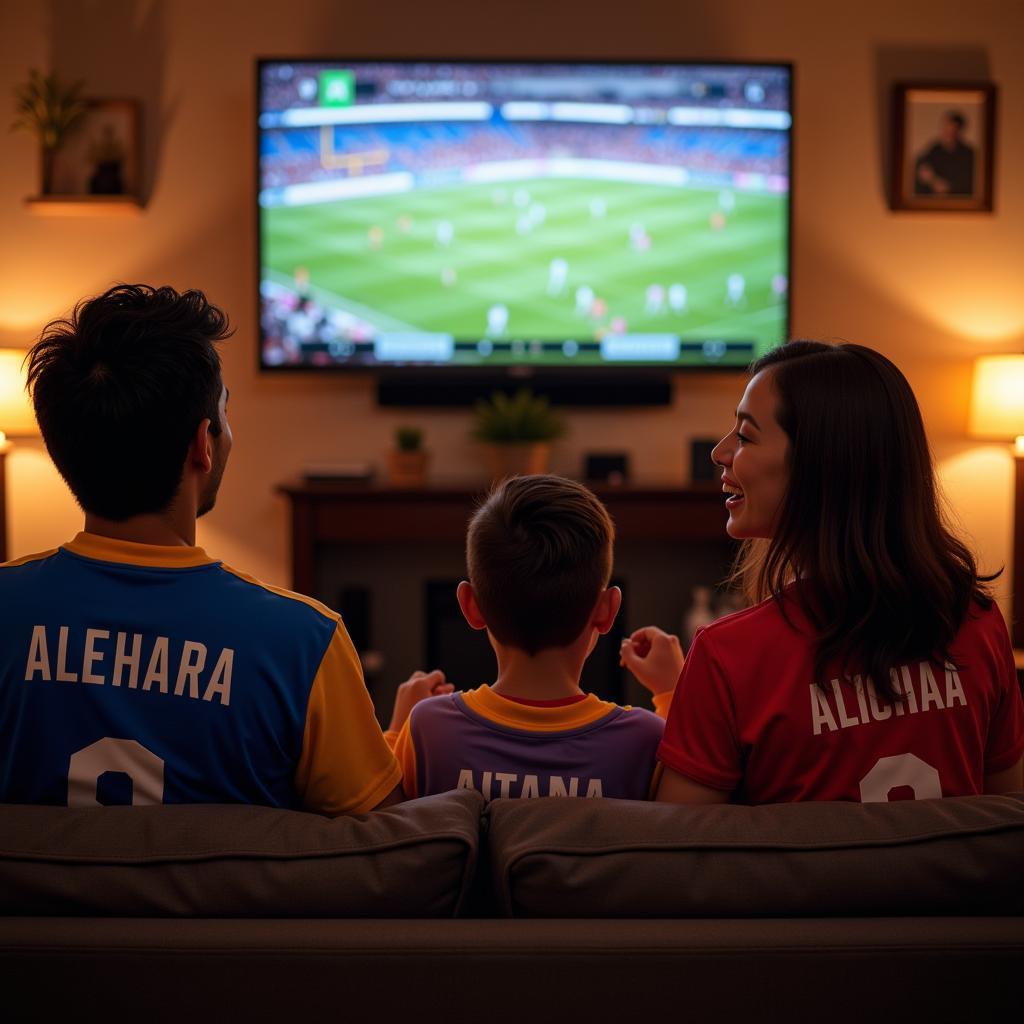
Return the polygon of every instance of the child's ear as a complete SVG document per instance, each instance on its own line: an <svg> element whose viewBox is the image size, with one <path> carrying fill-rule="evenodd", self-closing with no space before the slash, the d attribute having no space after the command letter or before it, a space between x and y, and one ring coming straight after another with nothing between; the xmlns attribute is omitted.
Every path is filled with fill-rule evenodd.
<svg viewBox="0 0 1024 1024"><path fill-rule="evenodd" d="M609 632L621 607L622 599L622 593L620 587L614 586L603 591L599 598L591 620L591 626L603 635Z"/></svg>
<svg viewBox="0 0 1024 1024"><path fill-rule="evenodd" d="M486 629L487 625L481 613L471 584L463 579L458 585L456 594L459 605L463 615L470 627L476 630Z"/></svg>

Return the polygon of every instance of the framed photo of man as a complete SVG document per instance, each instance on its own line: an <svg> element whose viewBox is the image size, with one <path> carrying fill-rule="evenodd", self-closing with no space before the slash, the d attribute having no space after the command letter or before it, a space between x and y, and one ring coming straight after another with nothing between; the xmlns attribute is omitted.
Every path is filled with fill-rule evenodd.
<svg viewBox="0 0 1024 1024"><path fill-rule="evenodd" d="M894 138L891 207L896 210L922 210L980 212L993 210L993 187L996 113L996 86L990 83L899 83L894 88Z"/></svg>

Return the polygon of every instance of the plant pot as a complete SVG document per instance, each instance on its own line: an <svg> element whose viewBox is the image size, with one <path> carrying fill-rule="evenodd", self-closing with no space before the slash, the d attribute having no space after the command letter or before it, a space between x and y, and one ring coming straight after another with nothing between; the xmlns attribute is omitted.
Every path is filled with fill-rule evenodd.
<svg viewBox="0 0 1024 1024"><path fill-rule="evenodd" d="M46 195L52 194L53 190L53 183L57 149L53 147L42 147L42 164L41 171L42 183L41 194Z"/></svg>
<svg viewBox="0 0 1024 1024"><path fill-rule="evenodd" d="M426 450L407 451L393 450L388 453L388 474L390 483L395 486L414 487L420 487L425 486L430 456Z"/></svg>
<svg viewBox="0 0 1024 1024"><path fill-rule="evenodd" d="M496 481L512 476L542 474L547 472L550 452L550 442L531 442L527 443L490 443L485 446L492 480Z"/></svg>

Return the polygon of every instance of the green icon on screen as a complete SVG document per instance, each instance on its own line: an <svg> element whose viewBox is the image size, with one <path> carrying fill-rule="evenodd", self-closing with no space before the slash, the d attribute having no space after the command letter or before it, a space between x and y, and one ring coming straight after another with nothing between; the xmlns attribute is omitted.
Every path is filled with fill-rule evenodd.
<svg viewBox="0 0 1024 1024"><path fill-rule="evenodd" d="M321 105L341 107L353 105L355 95L355 79L354 72L350 70L326 70L319 73L319 96Z"/></svg>

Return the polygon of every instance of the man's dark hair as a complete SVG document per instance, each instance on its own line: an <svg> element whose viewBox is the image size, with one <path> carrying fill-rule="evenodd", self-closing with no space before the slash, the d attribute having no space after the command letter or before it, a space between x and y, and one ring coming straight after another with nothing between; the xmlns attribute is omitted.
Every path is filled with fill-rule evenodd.
<svg viewBox="0 0 1024 1024"><path fill-rule="evenodd" d="M614 528L606 508L590 490L578 483L552 475L513 477L498 484L472 516L467 533L467 563L470 582L491 634L501 643L535 654L545 648L567 646L580 635L611 575Z"/></svg>
<svg viewBox="0 0 1024 1024"><path fill-rule="evenodd" d="M966 124L966 119L964 115L958 111L954 110L950 110L945 113L946 118L956 125L958 129L963 130Z"/></svg>
<svg viewBox="0 0 1024 1024"><path fill-rule="evenodd" d="M222 389L220 359L214 343L229 336L228 318L197 289L179 293L172 288L121 284L94 298L80 302L67 319L50 321L29 354L28 381L40 428L50 456L84 511L118 522L136 515L161 512L169 507L180 483L188 448L202 419L211 420L210 433L219 437L221 425L218 405Z"/></svg>

